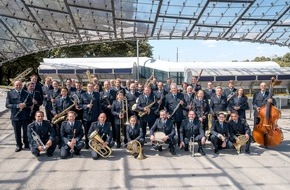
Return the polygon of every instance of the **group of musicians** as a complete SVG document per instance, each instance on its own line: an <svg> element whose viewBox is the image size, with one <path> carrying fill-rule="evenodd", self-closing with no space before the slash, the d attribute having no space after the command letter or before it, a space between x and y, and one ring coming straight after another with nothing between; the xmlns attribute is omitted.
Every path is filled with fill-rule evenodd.
<svg viewBox="0 0 290 190"><path fill-rule="evenodd" d="M37 75L32 75L30 80L24 87L21 81L14 81L14 88L7 93L6 107L11 109L11 119L16 141L16 152L22 151L23 145L31 150L32 154L38 157L44 150L49 157L53 155L57 146L60 150L60 158L67 158L73 154L78 155L83 148L90 149L90 136L95 130L103 140L102 146L113 147L116 142L116 147L120 149L122 142L125 147L129 141L136 140L143 146L146 141L147 126L150 131L150 139L155 150L162 151L162 147L159 143L155 144L155 132L164 132L162 139L169 146L169 150L172 155L176 154L176 146L189 152L189 145L191 141L198 143L198 151L201 155L205 155L203 148L207 139L213 144L214 153L218 154L221 149L232 148L239 135L245 135L248 141L245 146L245 153L250 154L251 131L246 119L245 112L248 108L248 99L242 88L235 89L233 81L229 81L228 88L223 90L219 85L214 89L211 81L203 90L196 77L192 77L192 84L183 83L182 89L178 90L177 85L168 79L166 83L158 82L155 77L148 79L144 86L138 81L127 80L124 88L120 79L105 81L102 88L96 77L93 83L88 83L84 91L82 83L67 79L64 86L60 88L59 83L47 77L43 85L37 82ZM268 95L264 81L260 86L260 91L255 93L253 97L253 106L255 110L255 125L259 122L257 110L268 101L275 103ZM97 159L100 155L91 149L92 158ZM42 104L46 113L38 110ZM23 142L21 138L21 128L23 132ZM46 114L47 120L43 120Z"/></svg>

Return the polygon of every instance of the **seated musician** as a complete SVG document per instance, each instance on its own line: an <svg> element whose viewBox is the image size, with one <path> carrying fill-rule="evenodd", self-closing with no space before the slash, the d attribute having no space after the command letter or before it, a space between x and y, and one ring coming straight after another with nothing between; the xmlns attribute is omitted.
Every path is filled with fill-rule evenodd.
<svg viewBox="0 0 290 190"><path fill-rule="evenodd" d="M164 143L169 144L169 148L172 155L174 155L176 154L175 149L175 144L176 142L174 137L175 135L175 129L172 121L168 119L167 118L167 113L165 110L161 110L160 113L160 118L156 119L156 120L152 127L150 131L150 140L151 140L153 144L155 140L155 136L154 133L157 132L161 132L165 133L165 135L162 140ZM162 151L162 145L158 145L154 146L154 149L161 151Z"/></svg>
<svg viewBox="0 0 290 190"><path fill-rule="evenodd" d="M61 130L61 134L62 144L60 153L60 157L63 159L67 158L68 156L72 157L74 155L72 154L79 155L80 155L80 151L85 145L83 141L82 140L83 136L84 136L81 122L77 120L75 120L76 116L75 112L71 111L70 110L67 114L67 116L68 120L63 122L62 121Z"/></svg>
<svg viewBox="0 0 290 190"><path fill-rule="evenodd" d="M35 115L35 121L29 124L27 128L27 134L29 142L29 146L32 154L37 157L40 156L40 152L45 151L47 156L50 157L52 156L55 150L56 146L56 132L48 120L44 120L44 113L41 111L37 111ZM43 144L44 146L41 145L39 141L37 141L33 138L33 134L34 132L39 136L40 140Z"/></svg>
<svg viewBox="0 0 290 190"><path fill-rule="evenodd" d="M102 138L103 142L104 140L103 147L109 146L110 148L114 146L114 142L112 136L112 132L111 127L112 127L110 122L106 122L106 115L105 113L101 113L98 118L98 121L93 122L90 127L89 132L88 131L89 136L95 131L97 131L97 134ZM94 160L98 159L100 156L97 152L92 149L91 150L91 155Z"/></svg>
<svg viewBox="0 0 290 190"><path fill-rule="evenodd" d="M188 151L189 146L190 138L194 138L194 142L198 142L199 147L198 148L198 152L202 154L203 155L205 155L205 153L202 147L205 143L206 138L205 137L203 128L201 122L197 119L196 118L196 114L193 112L195 111L189 111L188 115L188 119L183 120L181 125L180 134L181 139L180 148L184 147L184 151Z"/></svg>
<svg viewBox="0 0 290 190"><path fill-rule="evenodd" d="M140 142L143 147L144 142L143 133L141 126L137 124L137 117L135 116L131 116L129 120L129 123L131 123L126 126L126 134L128 142L133 141L131 140L136 140Z"/></svg>
<svg viewBox="0 0 290 190"><path fill-rule="evenodd" d="M251 137L251 130L245 119L239 117L238 113L235 111L234 110L231 114L231 119L229 122L229 126L230 138L229 138L232 143L236 143L236 140L239 135L245 135L247 142L245 146L245 152L246 154L250 154L250 146L251 140L249 140Z"/></svg>
<svg viewBox="0 0 290 190"><path fill-rule="evenodd" d="M229 126L227 122L225 122L226 117L224 113L219 113L218 116L218 120L214 120L213 123L210 133L210 140L212 143L214 147L214 153L218 154L220 149L225 148L233 148L233 146L231 142L229 140Z"/></svg>

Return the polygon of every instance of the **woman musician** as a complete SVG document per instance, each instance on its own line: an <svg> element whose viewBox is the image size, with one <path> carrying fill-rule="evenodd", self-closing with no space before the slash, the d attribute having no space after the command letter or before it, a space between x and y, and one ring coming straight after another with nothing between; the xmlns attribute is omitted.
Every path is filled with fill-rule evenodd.
<svg viewBox="0 0 290 190"><path fill-rule="evenodd" d="M115 126L114 125L115 131L114 129L116 139L114 139L117 143L117 148L120 148L121 146L121 134L124 135L126 134L126 129L124 126L125 119L126 117L126 112L129 110L126 110L125 101L124 103L125 99L124 96L123 91L119 91L117 94L117 99L115 100L114 101L112 105L111 112L114 118ZM126 145L127 141L126 136L125 135L124 142Z"/></svg>
<svg viewBox="0 0 290 190"><path fill-rule="evenodd" d="M239 118L246 119L245 109L246 111L249 108L248 103L248 99L246 95L244 94L244 90L243 88L239 88L237 91L237 93L233 98L229 100L229 108L231 112L233 111L237 111Z"/></svg>
<svg viewBox="0 0 290 190"><path fill-rule="evenodd" d="M126 137L128 141L129 142L133 140L136 140L140 142L141 146L145 145L144 144L143 132L141 126L137 124L137 118L134 114L133 116L131 116L129 120L129 124L126 127Z"/></svg>

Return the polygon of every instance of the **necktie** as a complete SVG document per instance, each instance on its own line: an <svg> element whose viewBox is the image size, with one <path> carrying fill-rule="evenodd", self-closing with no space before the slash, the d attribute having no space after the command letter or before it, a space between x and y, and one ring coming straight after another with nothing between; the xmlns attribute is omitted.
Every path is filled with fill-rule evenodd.
<svg viewBox="0 0 290 190"><path fill-rule="evenodd" d="M176 95L174 94L173 93L173 98L176 99Z"/></svg>
<svg viewBox="0 0 290 190"><path fill-rule="evenodd" d="M39 127L42 127L42 123L39 123Z"/></svg>
<svg viewBox="0 0 290 190"><path fill-rule="evenodd" d="M190 120L190 124L194 123L192 122L194 121Z"/></svg>
<svg viewBox="0 0 290 190"><path fill-rule="evenodd" d="M223 129L223 124L221 124L221 128Z"/></svg>

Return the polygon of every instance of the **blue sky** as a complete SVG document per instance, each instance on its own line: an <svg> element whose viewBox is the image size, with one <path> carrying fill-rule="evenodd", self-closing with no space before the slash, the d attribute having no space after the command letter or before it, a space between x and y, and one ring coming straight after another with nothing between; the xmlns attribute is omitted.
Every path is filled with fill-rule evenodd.
<svg viewBox="0 0 290 190"><path fill-rule="evenodd" d="M235 60L242 61L247 59L252 60L256 57L261 56L271 57L278 56L282 56L289 52L290 50L288 47L281 47L277 45L272 45L246 42L226 41L202 40L149 40L149 42L153 47L153 57L156 59L167 60L172 61L176 61L177 53L177 46L178 48L178 55L179 61L230 61Z"/></svg>

